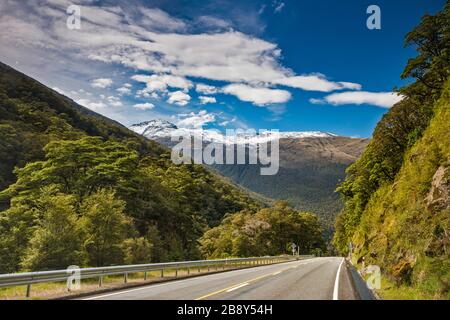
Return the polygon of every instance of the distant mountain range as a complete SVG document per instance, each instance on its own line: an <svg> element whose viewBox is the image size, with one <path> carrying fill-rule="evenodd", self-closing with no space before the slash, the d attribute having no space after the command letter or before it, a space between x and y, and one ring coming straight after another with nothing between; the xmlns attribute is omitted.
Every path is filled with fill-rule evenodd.
<svg viewBox="0 0 450 320"><path fill-rule="evenodd" d="M279 132L280 142L280 168L278 174L271 176L261 176L259 165L239 164L213 165L215 169L243 187L273 199L284 199L288 201L299 209L316 213L320 216L327 234L331 235L336 214L342 209L342 204L338 196L334 191L338 182L344 177L346 167L358 158L370 140L340 136L330 133L315 131L299 132ZM238 135L233 139L215 130L204 130L196 128L179 128L174 124L164 120L156 119L132 125L130 129L150 139L171 147L176 143L171 141L171 136L180 136L188 134L192 136L201 135L204 142L218 142L226 144L232 143L249 145L267 141L268 136L263 134L255 136Z"/></svg>
<svg viewBox="0 0 450 320"><path fill-rule="evenodd" d="M147 121L132 125L130 129L152 140L165 140L174 136L197 136L202 137L203 141L208 142L212 142L228 144L255 144L264 142L273 139L273 137L268 131L267 132L258 133L257 135L251 134L245 131L241 133L237 132L234 136L228 136L216 130L211 129L193 128L186 128L178 127L174 124L168 121L160 119L155 119L153 120ZM281 139L323 138L336 137L335 134L317 131L305 131L303 132L278 132L277 136Z"/></svg>

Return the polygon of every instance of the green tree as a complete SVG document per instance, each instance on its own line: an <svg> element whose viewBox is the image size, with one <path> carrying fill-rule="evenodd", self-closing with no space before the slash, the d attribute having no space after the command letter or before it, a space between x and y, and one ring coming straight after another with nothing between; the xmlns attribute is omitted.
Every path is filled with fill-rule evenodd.
<svg viewBox="0 0 450 320"><path fill-rule="evenodd" d="M286 254L290 252L290 246L293 242L299 245L301 254L308 254L318 250L325 251L325 244L322 235L322 231L318 219L315 215L303 212L299 212L289 207L285 201L279 201L275 203L274 207L261 209L255 212L245 210L237 213L228 215L220 225L207 231L200 240L200 244L201 250L204 256L211 258L234 256L244 257L253 256Z"/></svg>
<svg viewBox="0 0 450 320"><path fill-rule="evenodd" d="M336 188L343 198L345 205L340 215L336 220L336 229L333 241L334 246L344 253L348 251L348 245L360 223L361 217L374 193L381 187L394 181L404 162L404 155L421 137L434 113L434 102L440 95L445 81L449 74L450 29L448 27L450 5L448 1L443 10L434 16L426 15L422 18L421 23L406 36L405 45L414 45L417 51L417 56L409 60L401 76L403 79L411 77L417 81L403 87L399 91L405 98L392 107L389 112L385 114L374 130L373 139L359 159L346 170L346 179Z"/></svg>
<svg viewBox="0 0 450 320"><path fill-rule="evenodd" d="M83 245L88 255L88 264L91 266L105 266L123 263L124 255L121 245L131 232L132 224L130 218L124 214L125 202L116 198L113 190L109 189L100 189L85 199L80 207L81 219L80 223L86 235L86 237Z"/></svg>
<svg viewBox="0 0 450 320"><path fill-rule="evenodd" d="M151 262L153 245L151 244L149 240L143 237L137 238L131 238L124 240L121 246L123 251L124 259L124 264L132 264L149 263Z"/></svg>
<svg viewBox="0 0 450 320"><path fill-rule="evenodd" d="M434 15L425 15L418 26L408 33L405 39L405 46L411 45L415 47L418 53L416 57L409 59L407 64L401 76L403 79L411 77L416 79L417 81L399 90L409 97L414 98L422 102L436 100L439 96L443 85L450 73L449 65L450 59L450 32L449 28L450 12L450 3L447 2L442 11Z"/></svg>
<svg viewBox="0 0 450 320"><path fill-rule="evenodd" d="M12 185L1 194L10 197L31 192L47 185L58 185L61 192L75 195L80 201L100 188L114 186L120 189L122 183L132 176L138 164L138 157L137 153L116 142L104 141L99 137L87 137L73 141L68 140L54 141L47 144L44 149L46 160L29 163L23 168L16 170L18 178L16 183Z"/></svg>
<svg viewBox="0 0 450 320"><path fill-rule="evenodd" d="M37 211L26 205L21 204L17 204L6 210L0 213L0 274L17 272L21 261L24 255L30 239L35 231L35 226L38 220Z"/></svg>
<svg viewBox="0 0 450 320"><path fill-rule="evenodd" d="M78 224L78 219L74 209L74 196L61 194L56 192L55 188L47 187L42 192L37 214L42 217L30 241L30 243L23 257L22 265L25 270L41 270L66 268L70 265L84 265L84 258L81 246L82 240L82 234Z"/></svg>

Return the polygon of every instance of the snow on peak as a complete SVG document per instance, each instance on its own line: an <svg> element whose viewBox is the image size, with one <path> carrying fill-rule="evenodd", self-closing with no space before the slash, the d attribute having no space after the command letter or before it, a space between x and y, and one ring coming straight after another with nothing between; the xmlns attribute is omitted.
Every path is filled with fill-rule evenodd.
<svg viewBox="0 0 450 320"><path fill-rule="evenodd" d="M250 134L244 130L242 133L237 132L234 136L226 135L217 130L197 128L179 128L174 124L168 121L159 119L152 120L143 122L130 126L130 129L150 139L166 138L170 138L173 136L188 136L201 137L203 141L230 144L255 144L267 142L276 138L283 139L319 138L328 137L335 137L335 134L318 131L282 132L274 133L270 131L254 134Z"/></svg>
<svg viewBox="0 0 450 320"><path fill-rule="evenodd" d="M143 135L149 138L156 136L170 136L171 132L178 129L176 125L168 121L160 119L156 119L152 120L146 121L136 124L134 124L129 128L139 134Z"/></svg>

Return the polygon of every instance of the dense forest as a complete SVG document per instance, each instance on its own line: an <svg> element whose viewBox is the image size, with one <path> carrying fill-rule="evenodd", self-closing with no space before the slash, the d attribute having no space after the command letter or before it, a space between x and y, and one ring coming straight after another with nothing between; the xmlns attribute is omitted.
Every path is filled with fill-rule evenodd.
<svg viewBox="0 0 450 320"><path fill-rule="evenodd" d="M262 204L242 189L200 165L174 165L167 149L130 131L118 123L97 114L7 66L0 64L0 273L28 270L41 270L65 268L70 265L96 266L192 259L210 257L199 240L207 230L220 224L224 216L233 217L233 213L245 210L257 216ZM286 252L291 239L280 233L272 235L274 241L283 241L276 250L268 246L266 250L217 253L217 255L235 255L280 254ZM313 238L320 246L320 228L312 217L305 217L305 228L294 229L308 239ZM273 218L267 227L274 230L279 224ZM314 249L308 242L304 251L308 253ZM293 223L300 223L294 218Z"/></svg>
<svg viewBox="0 0 450 320"><path fill-rule="evenodd" d="M349 244L353 243L353 258L356 263L364 257L367 263L379 265L387 279L399 287L406 286L428 297L449 297L450 277L450 260L448 256L450 217L450 99L449 95L450 51L450 6L448 1L443 10L434 16L426 15L418 26L406 36L406 45L413 45L417 50L417 56L409 60L401 76L404 80L412 77L412 82L398 90L403 97L402 101L393 106L377 125L372 140L359 160L347 169L347 178L337 189L346 205L337 220L334 243L341 253L348 254Z"/></svg>
<svg viewBox="0 0 450 320"><path fill-rule="evenodd" d="M292 243L298 245L298 253L303 254L309 254L313 253L319 256L325 251L325 243L322 237L320 224L317 216L306 212L300 212L290 207L286 201L277 201L272 208L265 208L255 211L245 210L225 217L220 225L207 231L200 241L203 254L210 258L222 258L232 256L244 257L251 256L276 255L280 253L289 253L292 249Z"/></svg>

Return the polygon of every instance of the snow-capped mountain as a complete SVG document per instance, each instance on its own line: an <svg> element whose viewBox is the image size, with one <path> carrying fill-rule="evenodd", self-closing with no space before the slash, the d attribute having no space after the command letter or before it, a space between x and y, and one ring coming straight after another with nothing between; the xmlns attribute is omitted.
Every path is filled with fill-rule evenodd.
<svg viewBox="0 0 450 320"><path fill-rule="evenodd" d="M172 123L165 120L159 119L152 120L146 121L136 124L134 124L129 128L139 134L149 137L166 136L170 136L171 132L178 129L176 125Z"/></svg>
<svg viewBox="0 0 450 320"><path fill-rule="evenodd" d="M197 128L180 128L168 121L159 119L152 120L143 122L130 126L130 129L150 139L156 140L167 139L174 137L188 136L201 137L204 142L214 142L228 144L255 144L267 142L276 138L283 139L321 138L336 137L335 134L317 131L291 132L282 132L274 133L269 131L255 134L244 131L242 133L238 132L232 135L226 135L217 130Z"/></svg>
<svg viewBox="0 0 450 320"><path fill-rule="evenodd" d="M329 133L317 131L307 132L279 132L279 162L280 166L278 174L271 176L262 176L258 165L242 164L213 165L214 169L245 188L272 198L287 199L299 209L315 212L322 216L328 228L332 228L330 221L334 221L334 216L339 212L341 205L339 198L334 191L336 185L345 175L345 168L359 157L369 140L339 136ZM218 131L206 129L180 128L174 124L164 120L152 120L133 125L129 127L134 131L169 147L176 145L178 140L171 142L171 136L199 136L203 138L203 148L210 142L233 143L238 144L245 143L249 146L255 143L260 143L274 138L264 133L258 135L240 134L230 137Z"/></svg>

